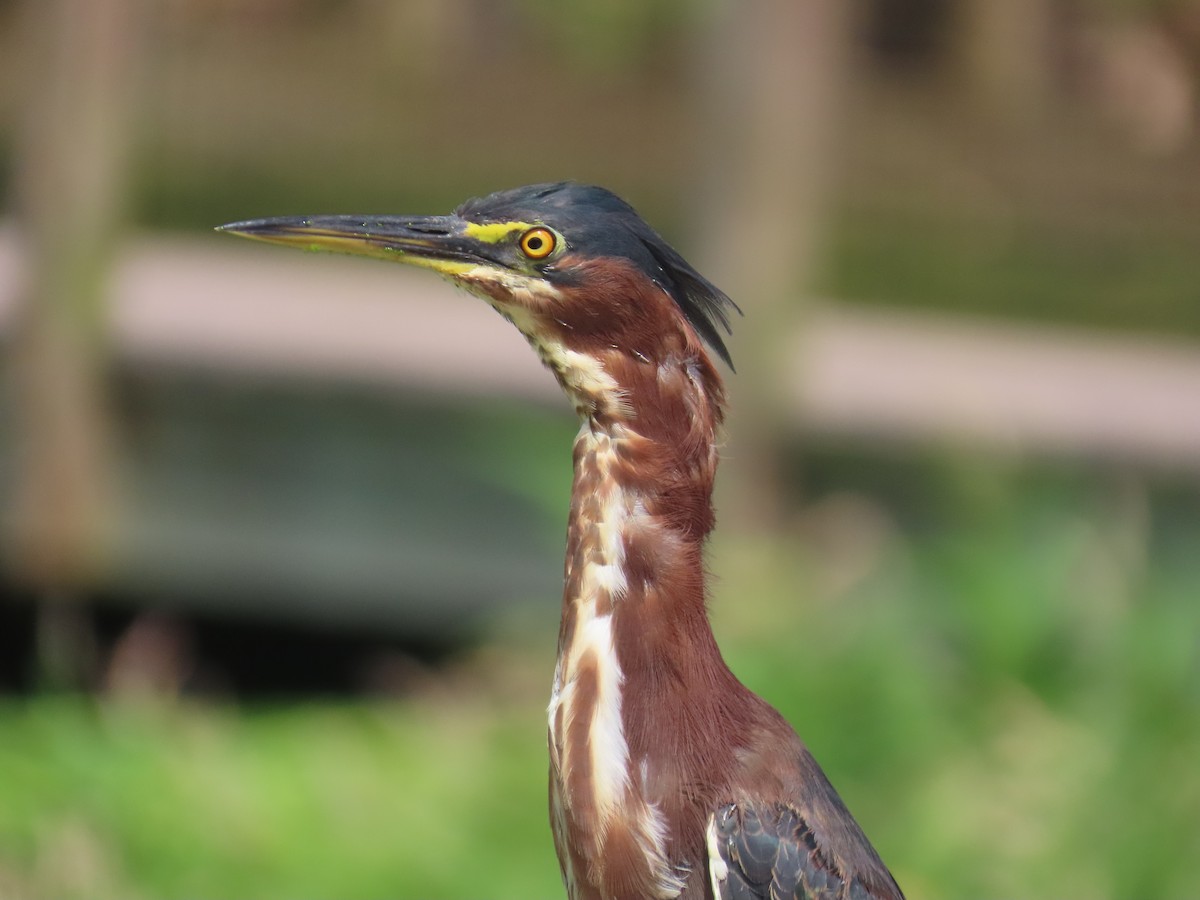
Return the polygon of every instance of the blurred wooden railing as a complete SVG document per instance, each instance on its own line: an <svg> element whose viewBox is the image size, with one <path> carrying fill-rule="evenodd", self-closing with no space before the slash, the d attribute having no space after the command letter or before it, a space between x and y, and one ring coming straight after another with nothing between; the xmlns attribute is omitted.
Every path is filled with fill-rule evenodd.
<svg viewBox="0 0 1200 900"><path fill-rule="evenodd" d="M1079 330L1025 326L829 305L815 311L805 332L796 336L782 385L797 426L818 434L898 441L980 444L990 448L1114 459L1200 472L1200 342L1104 335ZM215 236L211 239L145 238L129 246L118 266L113 323L118 353L135 361L393 384L436 393L507 395L558 404L557 388L509 325L423 272L328 257L300 257L270 248L242 246ZM11 323L19 263L11 239L0 229L0 334Z"/></svg>

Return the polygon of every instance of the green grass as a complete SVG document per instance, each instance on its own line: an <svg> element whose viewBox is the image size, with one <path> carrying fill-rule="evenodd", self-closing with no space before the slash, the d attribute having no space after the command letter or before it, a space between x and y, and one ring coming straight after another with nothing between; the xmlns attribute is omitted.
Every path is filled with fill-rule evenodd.
<svg viewBox="0 0 1200 900"><path fill-rule="evenodd" d="M4 708L0 868L18 885L14 897L292 897L485 896L523 898L556 894L558 878L540 796L544 790L537 705L487 704L458 696L396 705L361 703L306 705L285 709L230 709L187 704L176 708L126 708L65 699L41 699Z"/></svg>
<svg viewBox="0 0 1200 900"><path fill-rule="evenodd" d="M1196 640L1200 630L1200 510L1188 490L1152 489L1130 473L1032 471L1009 464L956 459L895 463L829 457L809 467L810 499L789 526L769 539L724 535L713 548L715 626L733 668L796 723L913 898L1172 898L1193 896L1200 881L1200 672ZM562 896L545 816L544 705L554 639L554 622L513 622L493 642L431 677L418 694L395 702L361 700L267 707L184 702L145 705L56 697L4 701L0 708L0 896L22 898L552 897Z"/></svg>
<svg viewBox="0 0 1200 900"><path fill-rule="evenodd" d="M717 624L738 629L727 644L734 667L803 730L913 897L1186 897L1200 884L1200 789L1192 773L1200 749L1199 562L1194 552L1200 531L1195 505L1154 496L1128 476L1089 477L1008 472L1004 466L959 461L927 474L926 505L914 511L863 493L840 490L816 502L801 533L822 536L806 561L789 561L779 546L752 554L726 577L749 595L763 602L718 606Z"/></svg>

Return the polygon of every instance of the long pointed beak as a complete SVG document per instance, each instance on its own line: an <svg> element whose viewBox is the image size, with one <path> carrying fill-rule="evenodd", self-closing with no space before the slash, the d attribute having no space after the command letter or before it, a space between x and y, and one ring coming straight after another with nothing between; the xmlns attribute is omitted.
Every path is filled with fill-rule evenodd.
<svg viewBox="0 0 1200 900"><path fill-rule="evenodd" d="M494 266L498 263L484 255L487 246L466 233L468 222L454 216L400 217L385 216L316 216L312 217L286 217L252 220L219 226L216 230L256 240L320 252L332 252L380 258L430 268L447 275L460 274L481 265Z"/></svg>

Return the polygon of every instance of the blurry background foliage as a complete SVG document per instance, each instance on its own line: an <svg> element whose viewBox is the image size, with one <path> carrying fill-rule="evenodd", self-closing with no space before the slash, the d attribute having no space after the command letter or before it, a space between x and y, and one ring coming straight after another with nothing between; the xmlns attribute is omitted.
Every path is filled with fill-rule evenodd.
<svg viewBox="0 0 1200 900"><path fill-rule="evenodd" d="M197 366L135 365L105 360L113 477L125 495L127 568L95 580L30 578L9 549L0 585L0 898L552 897L562 895L545 815L544 702L552 669L572 424L565 409L324 381L311 374L245 376ZM714 625L732 668L798 726L912 898L1185 898L1200 895L1200 517L1196 469L1161 468L1133 459L1037 455L946 440L892 443L777 427L771 522L719 528L712 549ZM527 182L572 178L613 186L705 268L702 248L785 269L717 220L721 193L757 164L754 129L723 158L719 90L753 65L735 52L736 4L619 0L566 6L546 0L102 0L127 15L133 87L124 101L122 187L109 216L114 232L136 243L153 230L222 253L211 227L240 218L313 212L445 212L470 195ZM1200 334L1200 144L1196 137L1200 4L1191 0L814 0L803 5L839 42L813 122L826 146L807 175L813 260L783 311L742 295L746 329L801 326L812 309L888 307L1135 335L1193 349ZM33 34L34 7L90 0L0 1L0 181L21 215L23 144L56 77ZM19 337L12 314L4 315L0 477L7 521L21 505ZM754 344L734 344L743 384L770 385ZM735 429L722 508L742 486ZM781 117L795 84L764 86ZM280 545L295 571L256 565ZM232 539L244 557L204 556ZM797 55L823 36L796 33Z"/></svg>

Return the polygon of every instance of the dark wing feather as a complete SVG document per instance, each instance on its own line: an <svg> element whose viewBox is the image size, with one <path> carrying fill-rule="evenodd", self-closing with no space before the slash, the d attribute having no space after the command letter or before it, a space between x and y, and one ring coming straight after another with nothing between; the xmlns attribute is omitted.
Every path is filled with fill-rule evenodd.
<svg viewBox="0 0 1200 900"><path fill-rule="evenodd" d="M725 878L715 880L717 900L871 900L903 897L892 881L884 894L872 893L858 877L841 872L821 851L814 834L800 814L786 805L728 805L716 811L714 819L715 843L713 847L726 867Z"/></svg>

